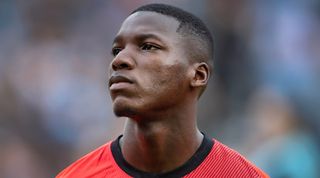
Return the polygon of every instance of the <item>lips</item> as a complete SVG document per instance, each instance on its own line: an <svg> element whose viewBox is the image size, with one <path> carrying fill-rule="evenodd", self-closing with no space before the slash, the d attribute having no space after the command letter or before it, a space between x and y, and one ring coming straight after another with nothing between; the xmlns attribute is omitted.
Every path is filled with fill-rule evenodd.
<svg viewBox="0 0 320 178"><path fill-rule="evenodd" d="M132 80L131 80L128 78L122 75L112 75L109 80L109 89L113 84L126 83L131 83L129 84L133 83Z"/></svg>

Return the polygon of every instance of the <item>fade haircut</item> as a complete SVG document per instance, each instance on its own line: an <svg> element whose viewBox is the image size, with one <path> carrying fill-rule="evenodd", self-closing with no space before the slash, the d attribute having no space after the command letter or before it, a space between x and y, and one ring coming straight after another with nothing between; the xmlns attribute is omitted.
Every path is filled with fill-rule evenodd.
<svg viewBox="0 0 320 178"><path fill-rule="evenodd" d="M213 40L212 36L210 32L206 26L199 18L194 15L179 8L165 4L148 4L135 9L131 14L142 11L146 11L158 13L164 15L175 18L180 24L177 30L177 32L181 34L187 40L184 45L186 45L186 52L190 55L188 56L198 62L206 62L211 68L213 61Z"/></svg>

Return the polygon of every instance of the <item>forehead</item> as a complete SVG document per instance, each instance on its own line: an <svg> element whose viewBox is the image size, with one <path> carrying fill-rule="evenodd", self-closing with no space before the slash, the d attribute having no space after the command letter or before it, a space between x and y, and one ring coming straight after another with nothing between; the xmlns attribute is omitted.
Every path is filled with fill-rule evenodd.
<svg viewBox="0 0 320 178"><path fill-rule="evenodd" d="M177 39L179 35L178 36L177 30L179 26L179 22L175 19L172 17L153 12L141 11L135 13L131 15L123 22L121 27L117 35L116 34L115 43L119 40L127 39L138 35L142 35L149 34L147 35L157 36L158 38L167 39Z"/></svg>

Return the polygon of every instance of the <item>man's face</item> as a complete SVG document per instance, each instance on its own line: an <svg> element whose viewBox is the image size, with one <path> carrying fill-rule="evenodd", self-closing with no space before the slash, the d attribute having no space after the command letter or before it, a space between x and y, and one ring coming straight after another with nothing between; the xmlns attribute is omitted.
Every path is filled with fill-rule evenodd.
<svg viewBox="0 0 320 178"><path fill-rule="evenodd" d="M160 112L178 105L182 103L190 89L188 76L190 63L182 47L182 38L177 31L179 23L173 18L152 12L138 12L129 16L123 23L114 41L112 51L114 58L110 65L110 77L109 88L111 97L113 101L113 108L116 115L134 118L143 114L144 115Z"/></svg>

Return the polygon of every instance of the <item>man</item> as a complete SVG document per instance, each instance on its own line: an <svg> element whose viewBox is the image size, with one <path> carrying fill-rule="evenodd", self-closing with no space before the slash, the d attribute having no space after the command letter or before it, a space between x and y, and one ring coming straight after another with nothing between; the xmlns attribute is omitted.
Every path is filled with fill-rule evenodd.
<svg viewBox="0 0 320 178"><path fill-rule="evenodd" d="M116 116L128 118L125 126L124 133L117 139L104 145L77 161L60 173L57 177L113 177L117 178L138 177L198 177L202 178L217 177L268 177L261 171L236 152L215 140L208 139L205 135L198 130L196 120L196 111L198 99L206 87L211 71L211 60L213 56L213 41L209 31L199 19L185 11L171 6L160 4L150 4L136 9L123 23L113 42L112 54L114 58L110 65L110 73L109 88L111 97L113 101L113 109Z"/></svg>

